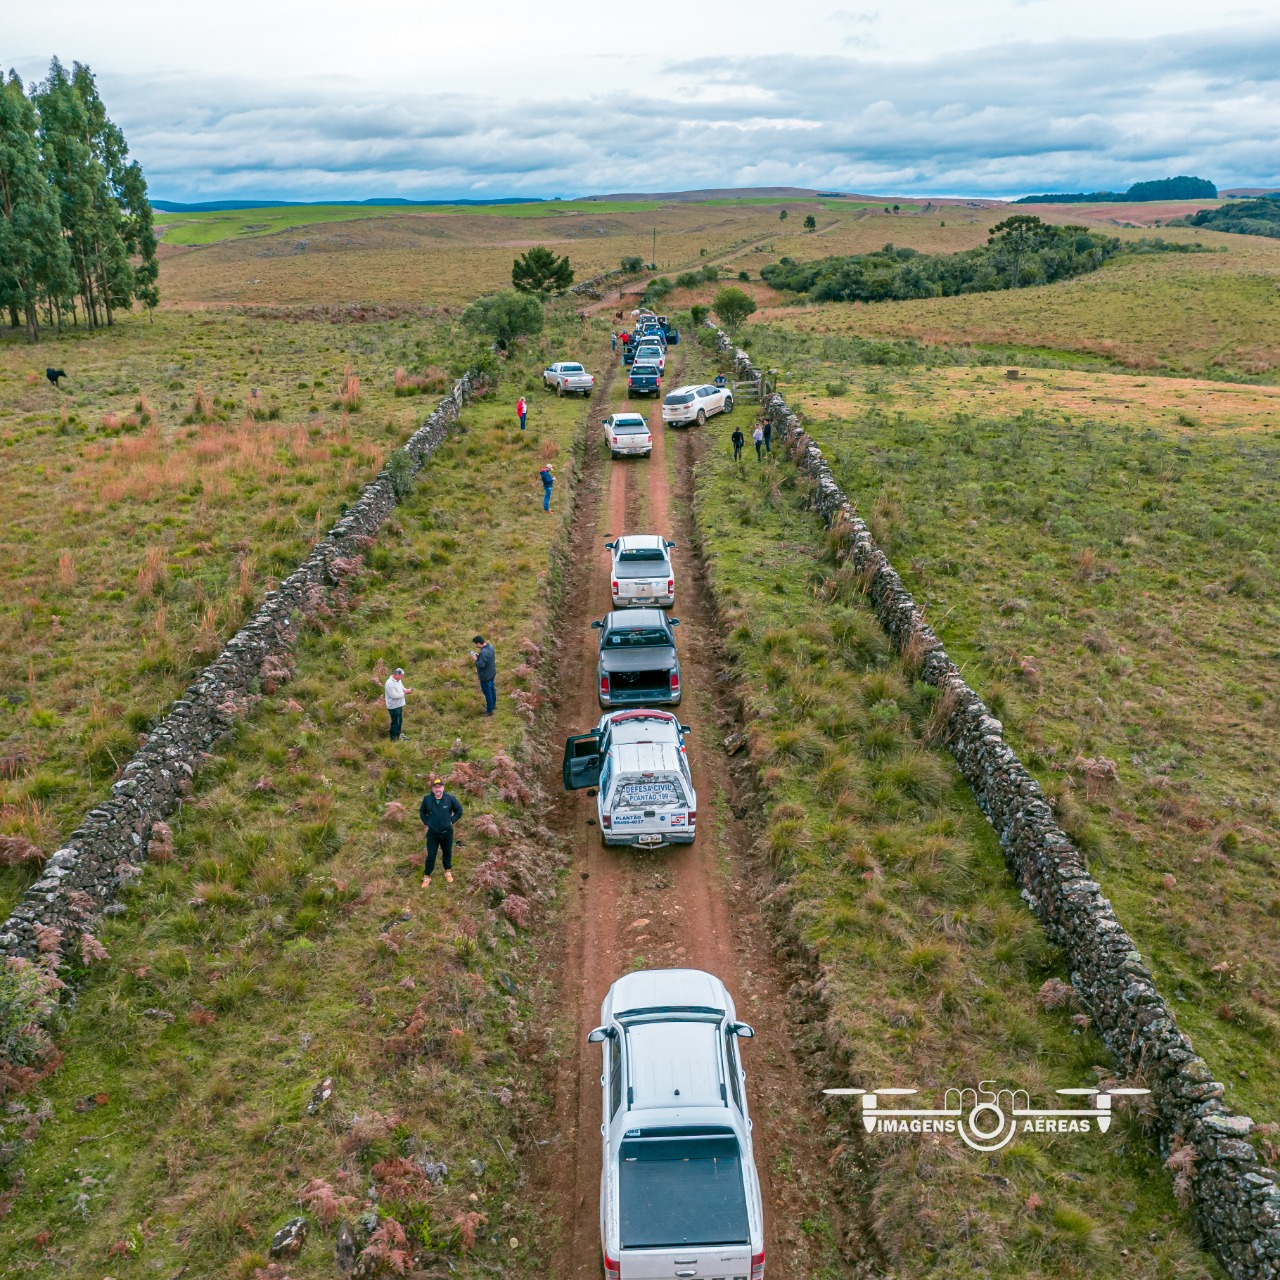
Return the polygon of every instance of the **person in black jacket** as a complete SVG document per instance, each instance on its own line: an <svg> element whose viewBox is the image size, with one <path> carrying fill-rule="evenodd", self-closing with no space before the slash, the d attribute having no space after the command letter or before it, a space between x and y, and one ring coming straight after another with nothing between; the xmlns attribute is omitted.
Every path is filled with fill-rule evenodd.
<svg viewBox="0 0 1280 1280"><path fill-rule="evenodd" d="M739 426L735 426L731 439L733 447L733 456L735 460L740 460L742 456L742 452L745 441L745 437Z"/></svg>
<svg viewBox="0 0 1280 1280"><path fill-rule="evenodd" d="M426 850L422 888L429 888L434 871L438 851L442 852L446 882L452 883L451 865L454 840L454 824L463 816L463 809L456 797L445 791L441 777L432 777L430 792L424 796L420 809L420 818L426 828Z"/></svg>
<svg viewBox="0 0 1280 1280"><path fill-rule="evenodd" d="M493 716L496 706L496 655L493 646L480 635L475 635L472 642L479 647L470 653L475 664L478 680L485 699L486 708L483 714L487 716Z"/></svg>

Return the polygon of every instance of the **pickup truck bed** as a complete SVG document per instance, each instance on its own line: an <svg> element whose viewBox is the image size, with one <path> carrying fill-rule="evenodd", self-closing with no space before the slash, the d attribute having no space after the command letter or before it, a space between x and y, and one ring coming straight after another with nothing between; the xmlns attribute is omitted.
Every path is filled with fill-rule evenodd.
<svg viewBox="0 0 1280 1280"><path fill-rule="evenodd" d="M749 1243L749 1224L737 1138L731 1135L718 1136L626 1139L622 1144L619 1173L621 1243L624 1250Z"/></svg>

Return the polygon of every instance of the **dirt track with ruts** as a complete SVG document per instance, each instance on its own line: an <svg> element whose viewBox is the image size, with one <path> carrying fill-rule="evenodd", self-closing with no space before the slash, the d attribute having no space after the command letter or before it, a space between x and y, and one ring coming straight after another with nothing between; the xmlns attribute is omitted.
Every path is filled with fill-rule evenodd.
<svg viewBox="0 0 1280 1280"><path fill-rule="evenodd" d="M629 403L609 405L607 385L593 402L574 516L560 633L555 726L559 740L594 726L600 715L595 686L596 636L590 625L610 609L608 538L625 533L661 533L674 540L680 651L685 691L679 714L690 727L689 755L698 801L698 838L693 845L650 851L605 847L596 824L594 800L585 792L563 793L559 758L548 760L544 785L556 798L551 821L566 838L572 859L560 937L549 952L558 956L558 1024L566 1040L554 1071L554 1122L539 1138L534 1195L549 1230L545 1248L557 1280L593 1280L601 1274L598 1214L601 1114L600 1051L585 1042L608 988L623 973L639 968L692 967L710 970L726 982L741 1017L755 1025L757 1037L743 1046L756 1160L764 1197L767 1275L774 1280L850 1274L839 1249L851 1216L841 1207L817 1093L791 1046L786 1005L788 980L774 959L768 927L754 906L762 890L749 866L749 823L721 744L729 722L715 695L722 668L717 626L695 542L690 503L695 455L728 435L727 418L680 432L663 428L660 401L647 406L654 441L651 459L610 460L600 438L599 419L610 408L645 409ZM678 386L683 359L675 350L666 383Z"/></svg>

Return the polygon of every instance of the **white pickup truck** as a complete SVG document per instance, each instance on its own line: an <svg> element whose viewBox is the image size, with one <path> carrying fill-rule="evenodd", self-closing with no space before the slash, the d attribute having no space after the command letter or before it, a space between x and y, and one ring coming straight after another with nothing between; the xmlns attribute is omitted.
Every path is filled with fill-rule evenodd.
<svg viewBox="0 0 1280 1280"><path fill-rule="evenodd" d="M762 1197L753 1158L752 1133L737 1042L754 1037L753 1028L737 1020L733 1002L723 983L711 974L690 968L631 972L614 983L601 1006L601 1023L587 1038L603 1047L600 1227L605 1280L665 1280L669 1277L695 1277L699 1280L763 1280L765 1268Z"/></svg>
<svg viewBox="0 0 1280 1280"><path fill-rule="evenodd" d="M673 605L675 598L675 576L670 554L676 544L658 535L625 535L605 544L612 554L611 579L612 602L615 609L637 606L666 607Z"/></svg>
<svg viewBox="0 0 1280 1280"><path fill-rule="evenodd" d="M562 765L565 790L596 788L597 819L604 844L644 848L694 842L696 831L697 803L684 743L686 729L673 714L656 710L640 709L605 713L594 731L567 739Z"/></svg>
<svg viewBox="0 0 1280 1280"><path fill-rule="evenodd" d="M579 392L585 396L590 396L594 388L594 377L578 362L556 362L544 370L544 385L548 388L556 391L558 395Z"/></svg>

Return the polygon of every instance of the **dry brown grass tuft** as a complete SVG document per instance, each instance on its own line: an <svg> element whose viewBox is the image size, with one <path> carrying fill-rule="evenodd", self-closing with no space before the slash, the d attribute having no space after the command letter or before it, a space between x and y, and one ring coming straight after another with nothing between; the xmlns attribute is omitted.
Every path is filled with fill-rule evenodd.
<svg viewBox="0 0 1280 1280"><path fill-rule="evenodd" d="M76 573L73 559L70 550L64 548L59 555L58 566L58 585L63 591L68 591L74 587L76 579Z"/></svg>

